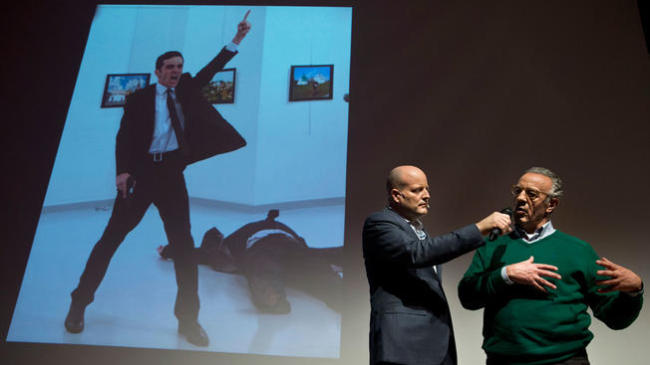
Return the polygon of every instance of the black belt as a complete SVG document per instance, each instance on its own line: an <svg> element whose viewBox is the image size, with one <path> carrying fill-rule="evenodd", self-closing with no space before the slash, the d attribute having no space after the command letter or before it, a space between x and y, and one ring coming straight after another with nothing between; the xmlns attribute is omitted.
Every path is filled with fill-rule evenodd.
<svg viewBox="0 0 650 365"><path fill-rule="evenodd" d="M166 152L159 152L151 153L152 159L151 161L155 163L160 163L170 159L177 159L183 157L181 152L180 149L175 150Z"/></svg>

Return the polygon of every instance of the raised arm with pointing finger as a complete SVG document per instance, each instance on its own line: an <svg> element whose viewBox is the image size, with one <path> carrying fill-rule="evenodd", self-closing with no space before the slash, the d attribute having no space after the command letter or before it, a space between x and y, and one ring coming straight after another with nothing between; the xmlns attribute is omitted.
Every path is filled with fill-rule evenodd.
<svg viewBox="0 0 650 365"><path fill-rule="evenodd" d="M247 20L248 17L251 11L249 9L245 14L245 15L242 21L238 24L237 28L237 32L232 41L234 43L238 45L240 44L240 43L251 29L251 25Z"/></svg>

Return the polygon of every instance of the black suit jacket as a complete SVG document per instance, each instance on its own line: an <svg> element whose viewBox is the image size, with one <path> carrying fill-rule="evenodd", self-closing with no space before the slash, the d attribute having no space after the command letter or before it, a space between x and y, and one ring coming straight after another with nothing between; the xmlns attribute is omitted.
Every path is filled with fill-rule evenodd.
<svg viewBox="0 0 650 365"><path fill-rule="evenodd" d="M202 87L208 84L214 75L237 53L224 49L193 78L188 72L183 74L175 90L177 99L182 107L185 123L184 133L189 146L188 164L208 158L217 154L228 152L242 147L247 143L240 135L201 94ZM155 83L136 92L128 97L124 108L124 112L116 139L116 171L118 175L126 172L132 174L152 158L148 151L151 145L155 123Z"/></svg>
<svg viewBox="0 0 650 365"><path fill-rule="evenodd" d="M370 364L383 361L404 364L440 364L448 352L455 360L456 356L450 313L439 275L434 270L432 266L443 263L481 246L484 242L476 226L472 224L447 234L436 237L427 236L423 241L419 239L407 221L394 211L387 209L374 213L367 218L363 230L363 252L370 289L371 312L370 329Z"/></svg>

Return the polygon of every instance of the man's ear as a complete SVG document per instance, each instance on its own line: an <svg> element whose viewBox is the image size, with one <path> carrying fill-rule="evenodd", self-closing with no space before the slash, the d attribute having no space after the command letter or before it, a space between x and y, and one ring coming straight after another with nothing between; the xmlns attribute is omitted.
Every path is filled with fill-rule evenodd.
<svg viewBox="0 0 650 365"><path fill-rule="evenodd" d="M399 203L400 200L400 196L403 194L397 189L393 188L392 190L391 188L391 198L394 203Z"/></svg>
<svg viewBox="0 0 650 365"><path fill-rule="evenodd" d="M154 72L157 78L159 79L160 77L161 71L158 69L157 68Z"/></svg>
<svg viewBox="0 0 650 365"><path fill-rule="evenodd" d="M548 205L548 206L545 211L547 215L550 215L553 211L559 204L559 199L555 197L551 198L550 199Z"/></svg>

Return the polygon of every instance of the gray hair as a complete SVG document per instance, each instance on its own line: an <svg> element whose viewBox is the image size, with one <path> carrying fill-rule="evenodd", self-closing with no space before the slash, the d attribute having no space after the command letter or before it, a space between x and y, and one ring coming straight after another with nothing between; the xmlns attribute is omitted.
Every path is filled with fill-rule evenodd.
<svg viewBox="0 0 650 365"><path fill-rule="evenodd" d="M563 187L563 183L560 177L552 171L546 168L542 167L532 167L528 169L523 173L534 173L538 174L543 175L550 178L552 182L551 190L549 193L549 197L554 198L561 198L564 192Z"/></svg>

